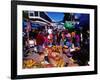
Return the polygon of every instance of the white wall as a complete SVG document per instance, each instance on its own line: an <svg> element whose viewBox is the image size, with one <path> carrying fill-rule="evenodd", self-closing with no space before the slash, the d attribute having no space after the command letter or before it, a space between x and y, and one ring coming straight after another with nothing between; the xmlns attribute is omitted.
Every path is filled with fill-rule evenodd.
<svg viewBox="0 0 100 80"><path fill-rule="evenodd" d="M11 57L10 56L11 52L10 54L10 35L11 29L10 22L11 24L10 20L11 21L10 19L11 17L10 14L11 16L10 11L10 0L0 0L0 80L10 80L10 64L11 66L10 61ZM100 80L100 67L99 69L99 74L97 75L91 75L77 76L73 76L61 77L49 78L33 79L36 80ZM87 4L98 5L99 9L98 14L100 14L100 4L99 6L100 1L98 0L32 0L35 1L40 1L51 2L66 3L71 3L78 4L76 3L81 4ZM98 23L98 34L100 34L100 29L99 25L100 27L100 21L99 23L100 19L100 15L97 17L99 18ZM98 45L98 53L100 53L100 45ZM98 61L100 61L100 56L99 58L100 54L98 54ZM100 37L99 36L98 41L100 41ZM99 68L100 66L100 62L99 63ZM100 42L97 43L100 44ZM27 80L29 80L28 78Z"/></svg>

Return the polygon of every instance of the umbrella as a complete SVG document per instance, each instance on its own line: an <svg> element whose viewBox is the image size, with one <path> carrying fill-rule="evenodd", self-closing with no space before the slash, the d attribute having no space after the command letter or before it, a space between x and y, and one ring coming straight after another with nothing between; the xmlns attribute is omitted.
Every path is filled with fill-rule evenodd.
<svg viewBox="0 0 100 80"><path fill-rule="evenodd" d="M74 28L74 24L70 21L69 22L65 22L64 25L65 29L66 29L70 30Z"/></svg>

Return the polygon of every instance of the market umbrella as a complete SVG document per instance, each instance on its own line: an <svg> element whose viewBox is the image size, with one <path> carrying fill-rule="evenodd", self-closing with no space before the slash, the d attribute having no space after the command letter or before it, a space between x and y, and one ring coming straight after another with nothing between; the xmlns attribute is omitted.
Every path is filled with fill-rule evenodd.
<svg viewBox="0 0 100 80"><path fill-rule="evenodd" d="M65 29L72 30L74 28L74 24L70 21L66 22L64 24Z"/></svg>

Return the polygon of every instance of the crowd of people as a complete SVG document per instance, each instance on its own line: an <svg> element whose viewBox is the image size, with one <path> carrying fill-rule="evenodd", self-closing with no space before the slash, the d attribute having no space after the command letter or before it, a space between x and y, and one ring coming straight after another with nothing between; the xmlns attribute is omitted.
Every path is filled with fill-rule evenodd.
<svg viewBox="0 0 100 80"><path fill-rule="evenodd" d="M81 34L79 30L75 30L71 31L67 29L60 29L56 28L56 29L52 26L48 26L45 30L45 27L38 29L32 29L31 27L27 29L28 28L24 28L23 33L23 68L32 68L37 67L41 68L40 67L44 68L49 67L58 67L75 66L79 66L80 64L80 62L77 57L77 54L80 54L82 52L81 47L81 42L82 38ZM85 62L84 66L89 64Z"/></svg>

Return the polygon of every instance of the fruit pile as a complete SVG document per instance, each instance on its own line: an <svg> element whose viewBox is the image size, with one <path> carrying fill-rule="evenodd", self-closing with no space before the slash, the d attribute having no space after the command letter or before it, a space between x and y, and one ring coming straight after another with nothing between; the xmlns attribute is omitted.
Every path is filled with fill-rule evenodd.
<svg viewBox="0 0 100 80"><path fill-rule="evenodd" d="M53 46L51 47L46 47L43 52L35 53L34 53L30 55L24 59L23 60L23 68L44 68L53 67L57 67L72 66L78 66L78 64L75 64L73 59L71 57L71 59L65 54L63 54L63 50L62 46Z"/></svg>
<svg viewBox="0 0 100 80"><path fill-rule="evenodd" d="M37 63L32 59L26 59L28 60L24 60L23 63L23 68L41 68L43 66L41 64Z"/></svg>

